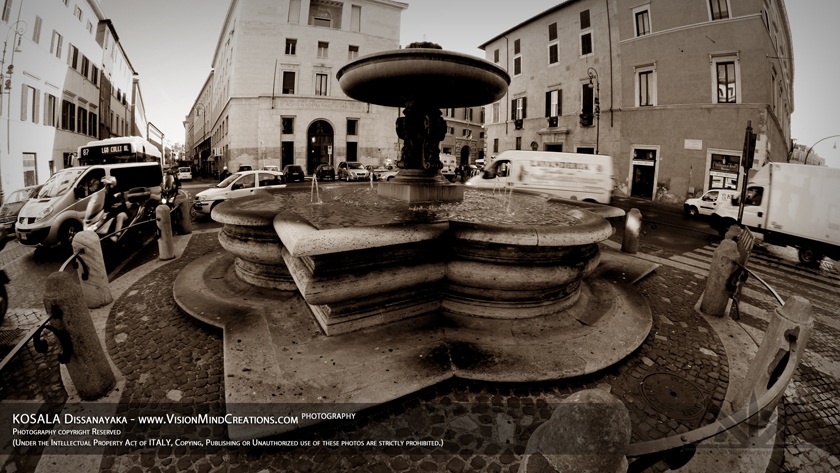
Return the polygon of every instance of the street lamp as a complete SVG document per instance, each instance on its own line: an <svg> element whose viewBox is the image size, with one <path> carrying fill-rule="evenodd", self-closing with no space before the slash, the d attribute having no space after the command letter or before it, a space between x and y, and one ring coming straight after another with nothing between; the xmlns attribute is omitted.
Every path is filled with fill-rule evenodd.
<svg viewBox="0 0 840 473"><path fill-rule="evenodd" d="M17 21L11 25L11 26L7 31L3 45L2 58L0 58L0 83L2 83L2 93L9 93L11 89L11 76L13 73L14 66L11 62L13 61L13 54L21 52L20 47L20 41L22 36L26 30L26 23L22 21ZM4 72L4 68L6 60L6 55L9 39L9 34L13 31L15 34L12 41L15 45L12 54L12 59Z"/></svg>
<svg viewBox="0 0 840 473"><path fill-rule="evenodd" d="M806 165L807 164L807 160L811 152L816 145L823 141L827 139L833 138L840 137L840 135L831 135L821 139L812 145L808 150L803 161ZM836 143L834 147L836 150Z"/></svg>
<svg viewBox="0 0 840 473"><path fill-rule="evenodd" d="M594 82L595 93L594 100L594 112L596 120L596 143L595 154L599 154L599 135L600 113L600 100L599 83L597 71L593 68L589 67L587 72L589 79L589 87L593 89L593 80Z"/></svg>

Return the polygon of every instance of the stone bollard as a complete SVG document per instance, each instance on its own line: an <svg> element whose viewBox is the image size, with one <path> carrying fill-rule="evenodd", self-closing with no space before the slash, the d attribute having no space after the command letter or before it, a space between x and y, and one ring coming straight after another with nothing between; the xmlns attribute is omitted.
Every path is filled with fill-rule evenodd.
<svg viewBox="0 0 840 473"><path fill-rule="evenodd" d="M625 227L621 250L626 253L635 254L638 250L639 240L642 224L642 218L641 213L637 208L633 208L625 215Z"/></svg>
<svg viewBox="0 0 840 473"><path fill-rule="evenodd" d="M113 301L99 237L94 231L83 231L75 235L72 241L73 254L83 250L81 257L87 267L88 276L86 281L82 276L84 269L80 263L77 270L85 303L88 308L98 308L109 304Z"/></svg>
<svg viewBox="0 0 840 473"><path fill-rule="evenodd" d="M97 399L107 394L116 385L116 379L110 367L109 361L101 345L88 309L82 301L82 291L75 277L67 272L55 272L47 277L44 292L44 304L47 312L53 316L50 324L56 329L65 331L69 336L72 346L72 355L66 365L67 371L81 398L85 400Z"/></svg>
<svg viewBox="0 0 840 473"><path fill-rule="evenodd" d="M565 398L555 410L550 419L535 430L528 442L519 471L524 473L573 472L585 471L610 473L627 472L628 464L625 454L631 438L631 426L628 411L621 401L606 391L598 389L591 389L577 392Z"/></svg>
<svg viewBox="0 0 840 473"><path fill-rule="evenodd" d="M727 281L736 269L736 262L739 258L740 253L736 243L730 239L724 239L714 252L708 277L699 310L704 314L717 317L724 317L730 296L727 286Z"/></svg>
<svg viewBox="0 0 840 473"><path fill-rule="evenodd" d="M179 207L179 215L180 219L178 225L182 234L188 234L192 233L192 221L190 217L190 211L192 204L192 202L186 199L180 202Z"/></svg>
<svg viewBox="0 0 840 473"><path fill-rule="evenodd" d="M159 230L160 236L158 240L159 252L159 259L163 261L173 259L175 256L170 211L169 207L165 205L158 205L156 209L156 214L157 226Z"/></svg>
<svg viewBox="0 0 840 473"><path fill-rule="evenodd" d="M733 408L739 411L769 391L771 382L780 382L789 383L790 379L779 379L786 366L792 363L796 368L804 354L813 326L813 317L810 301L797 295L790 297L784 305L776 308L757 352L749 367L746 378L734 397ZM757 427L765 427L784 392L783 392L761 412L747 420L748 424Z"/></svg>

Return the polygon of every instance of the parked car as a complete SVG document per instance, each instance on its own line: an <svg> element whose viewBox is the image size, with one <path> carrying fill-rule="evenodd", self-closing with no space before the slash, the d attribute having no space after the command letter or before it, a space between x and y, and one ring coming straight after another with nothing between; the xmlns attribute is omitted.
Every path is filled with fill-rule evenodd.
<svg viewBox="0 0 840 473"><path fill-rule="evenodd" d="M253 167L249 165L240 165L238 168L237 172L241 172L254 170L253 169Z"/></svg>
<svg viewBox="0 0 840 473"><path fill-rule="evenodd" d="M337 179L342 179L346 181L357 180L365 180L369 179L369 171L359 162L340 162L338 166L338 172Z"/></svg>
<svg viewBox="0 0 840 473"><path fill-rule="evenodd" d="M389 181L393 179L398 173L399 169L389 169L382 167L380 167L373 170L375 180Z"/></svg>
<svg viewBox="0 0 840 473"><path fill-rule="evenodd" d="M177 178L179 181L190 180L190 182L193 178L192 175L192 171L190 167L179 167L177 171Z"/></svg>
<svg viewBox="0 0 840 473"><path fill-rule="evenodd" d="M687 199L684 203L684 213L689 216L694 217L700 215L707 216L711 216L720 204L727 202L738 195L735 190L717 189L708 191L698 198L693 198Z"/></svg>
<svg viewBox="0 0 840 473"><path fill-rule="evenodd" d="M281 172L279 166L271 165L267 165L263 166L262 170L264 170L276 172Z"/></svg>
<svg viewBox="0 0 840 473"><path fill-rule="evenodd" d="M283 169L282 173L285 177L285 182L303 182L305 178L304 171L300 165L286 165Z"/></svg>
<svg viewBox="0 0 840 473"><path fill-rule="evenodd" d="M0 208L0 227L5 233L5 235L10 235L14 233L15 223L18 217L20 210L26 203L30 199L36 196L42 185L34 185L19 189L9 194Z"/></svg>
<svg viewBox="0 0 840 473"><path fill-rule="evenodd" d="M212 188L197 193L194 199L193 210L199 214L209 215L214 207L225 200L250 195L259 189L272 189L285 187L282 174L277 172L259 170L261 171L247 171L234 173Z"/></svg>
<svg viewBox="0 0 840 473"><path fill-rule="evenodd" d="M325 181L329 180L332 181L336 179L335 169L332 165L326 164L321 164L316 167L314 174L315 178L319 181Z"/></svg>

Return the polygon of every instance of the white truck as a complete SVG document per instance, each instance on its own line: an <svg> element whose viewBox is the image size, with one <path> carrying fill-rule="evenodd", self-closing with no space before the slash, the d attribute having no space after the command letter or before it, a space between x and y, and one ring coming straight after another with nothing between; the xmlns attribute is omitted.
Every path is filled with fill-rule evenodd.
<svg viewBox="0 0 840 473"><path fill-rule="evenodd" d="M808 165L781 163L768 163L757 172L747 185L742 222L767 243L782 246L791 246L798 249L800 262L807 265L818 265L824 256L836 260L840 259L840 169ZM724 205L719 205L712 215L711 226L722 233L737 221L739 210L739 197Z"/></svg>

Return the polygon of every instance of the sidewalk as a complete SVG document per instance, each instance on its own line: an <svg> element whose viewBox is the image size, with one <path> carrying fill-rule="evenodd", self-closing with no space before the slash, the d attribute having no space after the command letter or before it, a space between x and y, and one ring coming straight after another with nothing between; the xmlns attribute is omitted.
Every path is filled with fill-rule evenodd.
<svg viewBox="0 0 840 473"><path fill-rule="evenodd" d="M664 264L635 284L648 300L653 314L653 328L642 346L622 362L599 373L569 380L518 385L454 380L390 403L365 410L352 421L335 421L277 437L281 440L378 440L441 439L443 446L429 447L344 448L324 446L314 447L220 448L194 452L185 447L161 446L120 454L108 448L99 455L44 456L38 464L38 471L68 471L69 465L86 460L89 471L147 471L156 467L165 471L344 471L365 466L364 471L516 471L531 433L550 417L557 402L572 392L607 385L629 410L633 430L632 443L689 431L714 420L729 407L725 403L730 381L742 377L750 347L733 345L720 321L711 323L692 310L703 289L704 275L672 264ZM179 257L171 262L149 262L112 282L115 302L97 315L101 336L122 384L117 412L130 417L150 408L172 409L185 416L203 413L224 413L224 366L222 333L182 313L172 298L172 285L177 273L191 261L221 249L216 231L180 237ZM222 425L139 426L123 425L123 438L200 438L224 441L227 435ZM33 456L17 448L4 464L7 471L32 471Z"/></svg>

